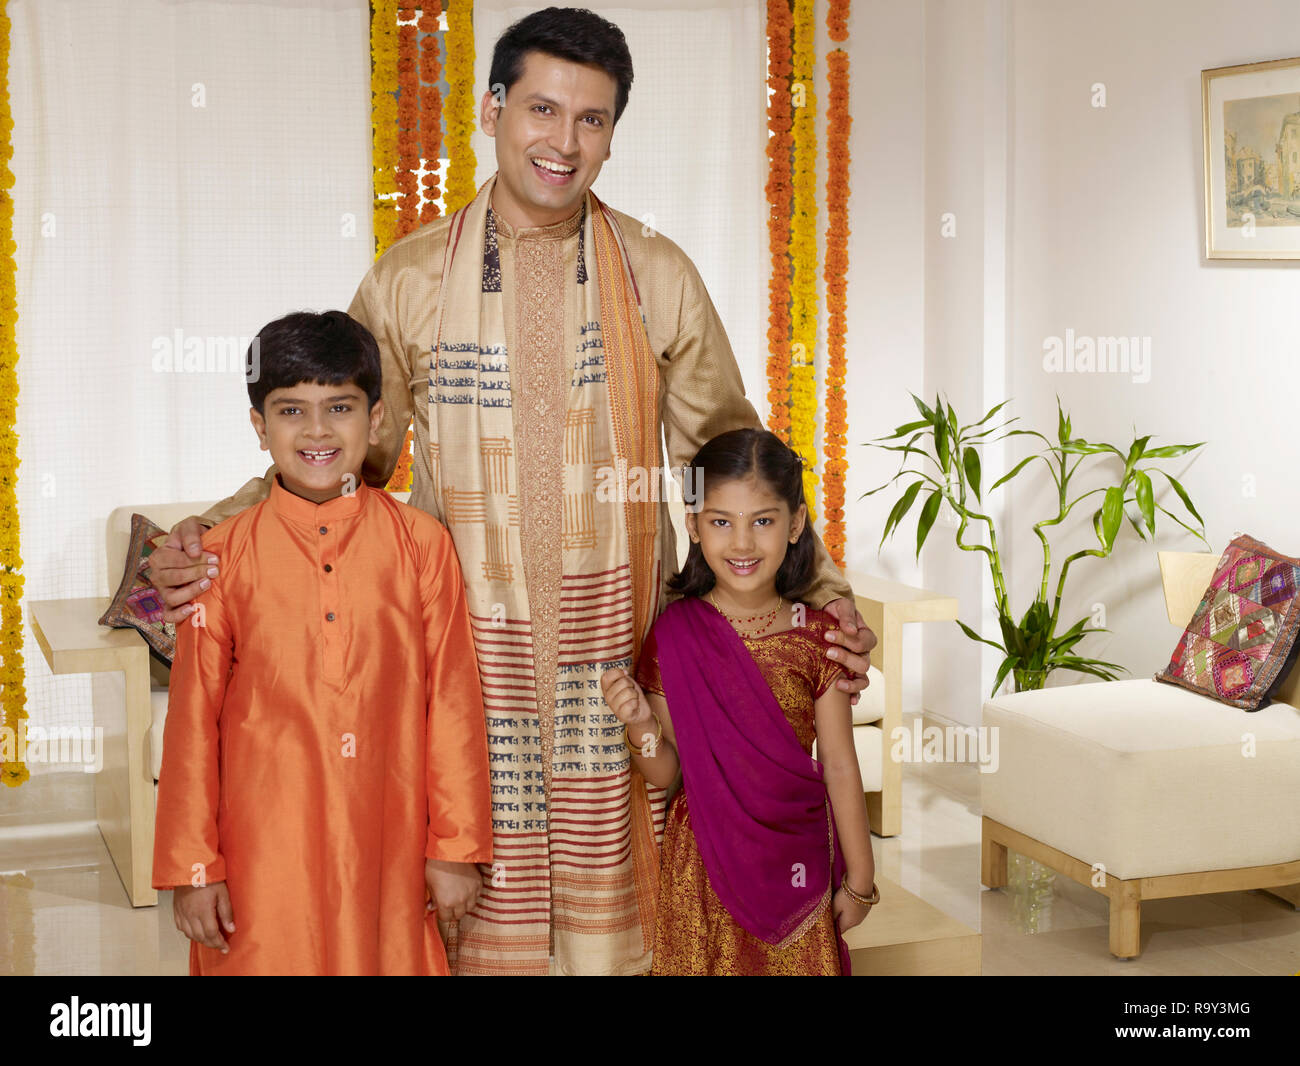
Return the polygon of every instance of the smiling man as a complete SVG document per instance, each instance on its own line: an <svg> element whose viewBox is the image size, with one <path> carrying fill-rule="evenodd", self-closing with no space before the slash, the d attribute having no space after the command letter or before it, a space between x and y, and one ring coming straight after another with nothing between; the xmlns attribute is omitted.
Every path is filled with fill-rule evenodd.
<svg viewBox="0 0 1300 1066"><path fill-rule="evenodd" d="M589 191L606 159L632 83L631 59L621 30L587 10L550 8L514 23L497 42L479 119L495 143L498 170L467 207L396 242L363 279L349 312L374 332L383 355L385 420L363 470L368 485L383 486L395 467L409 418L415 413L415 473L411 503L441 518L453 536L466 583L487 717L494 802L494 858L477 905L450 933L448 949L455 973L616 974L648 971L664 795L632 772L621 726L604 707L599 678L609 666L631 666L664 598L677 555L667 505L634 492L603 492L610 471L661 484L661 432L673 468L684 466L706 440L727 430L759 424L717 313L692 262L673 242L603 204ZM275 468L202 516L177 525L169 549L154 552L154 580L172 607L185 603L220 567L200 558L201 530L265 497ZM853 610L851 591L819 542L817 578L803 599L836 615L844 627L839 646L826 649L858 676L841 686L861 691L874 637Z"/></svg>

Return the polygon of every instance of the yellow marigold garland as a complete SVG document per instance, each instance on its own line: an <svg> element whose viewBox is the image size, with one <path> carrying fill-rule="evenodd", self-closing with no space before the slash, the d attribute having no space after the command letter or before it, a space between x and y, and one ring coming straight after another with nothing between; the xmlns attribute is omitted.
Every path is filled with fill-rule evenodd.
<svg viewBox="0 0 1300 1066"><path fill-rule="evenodd" d="M374 194L373 223L376 259L383 254L396 238L397 224L395 195L398 191L396 176L398 161L397 79L398 75L397 0L372 0L371 37L372 83L372 109Z"/></svg>
<svg viewBox="0 0 1300 1066"><path fill-rule="evenodd" d="M792 20L788 0L767 0L768 73L768 142L769 175L766 185L770 258L768 352L767 366L769 415L767 424L770 431L788 443L790 436L790 290L791 276L790 253L791 183L791 48Z"/></svg>
<svg viewBox="0 0 1300 1066"><path fill-rule="evenodd" d="M473 81L475 54L472 12L472 0L453 0L447 8L448 22L446 75L449 91L446 109L446 140L449 165L444 206L449 214L472 201L476 192L476 161L470 138L475 125L476 114Z"/></svg>
<svg viewBox="0 0 1300 1066"><path fill-rule="evenodd" d="M824 453L824 515L823 540L833 560L843 570L845 563L845 497L847 408L845 390L846 368L846 322L849 221L848 209L850 168L849 55L838 47L827 56L829 94L827 120L827 219L824 272L828 316L826 390L823 433ZM827 22L830 39L839 43L846 40L850 0L830 0Z"/></svg>
<svg viewBox="0 0 1300 1066"><path fill-rule="evenodd" d="M794 100L793 135L794 140L791 304L790 445L804 459L804 485L809 521L815 521L818 477L815 471L816 453L817 390L815 361L818 325L817 267L818 263L816 172L816 99L814 91L815 37L814 0L794 0L792 72L793 85L803 98Z"/></svg>
<svg viewBox="0 0 1300 1066"><path fill-rule="evenodd" d="M29 779L29 770L19 756L25 748L26 714L25 672L22 654L23 633L22 596L24 579L21 573L19 521L16 497L17 465L16 403L18 391L16 333L17 317L15 243L13 235L13 176L9 163L13 154L11 134L13 127L8 86L11 23L0 3L0 657L0 703L4 754L11 756L0 763L0 778L6 786L17 787Z"/></svg>

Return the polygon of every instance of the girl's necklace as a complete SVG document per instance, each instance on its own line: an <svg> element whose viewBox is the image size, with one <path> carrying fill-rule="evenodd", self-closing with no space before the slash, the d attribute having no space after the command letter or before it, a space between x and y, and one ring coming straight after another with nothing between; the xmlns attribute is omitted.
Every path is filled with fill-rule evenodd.
<svg viewBox="0 0 1300 1066"><path fill-rule="evenodd" d="M775 623L777 615L784 603L783 597L778 597L778 604L770 611L763 614L745 617L738 617L727 614L717 603L711 589L708 596L711 603L734 627L738 624L748 625L767 618L766 624L756 631L742 634L748 636L755 637L763 635Z"/></svg>

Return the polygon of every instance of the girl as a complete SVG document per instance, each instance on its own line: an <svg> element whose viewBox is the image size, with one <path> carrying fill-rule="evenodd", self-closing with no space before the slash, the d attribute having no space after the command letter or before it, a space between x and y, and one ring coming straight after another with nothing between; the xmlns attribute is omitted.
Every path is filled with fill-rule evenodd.
<svg viewBox="0 0 1300 1066"><path fill-rule="evenodd" d="M601 678L606 702L622 723L636 770L659 788L683 784L670 805L664 834L652 973L668 975L848 974L848 954L840 934L861 922L878 897L863 788L852 738L850 697L833 685L843 668L825 656L822 635L835 619L794 599L811 577L814 535L806 520L801 459L772 433L745 428L712 438L692 463L703 496L689 501L686 523L692 544L685 565L669 585L683 595L660 615L645 642L635 680L617 668ZM809 756L816 738L821 764Z"/></svg>

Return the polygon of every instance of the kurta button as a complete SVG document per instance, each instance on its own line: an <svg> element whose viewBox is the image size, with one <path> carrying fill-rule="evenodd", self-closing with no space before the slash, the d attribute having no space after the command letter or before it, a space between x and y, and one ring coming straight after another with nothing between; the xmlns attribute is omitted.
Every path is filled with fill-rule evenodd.
<svg viewBox="0 0 1300 1066"><path fill-rule="evenodd" d="M332 612L326 614L326 618L329 622L335 620L335 614Z"/></svg>
<svg viewBox="0 0 1300 1066"><path fill-rule="evenodd" d="M332 568L331 564L326 563L323 568L325 572L332 572Z"/></svg>
<svg viewBox="0 0 1300 1066"><path fill-rule="evenodd" d="M322 534L326 534L327 532L327 527L325 526L321 526L318 531Z"/></svg>

